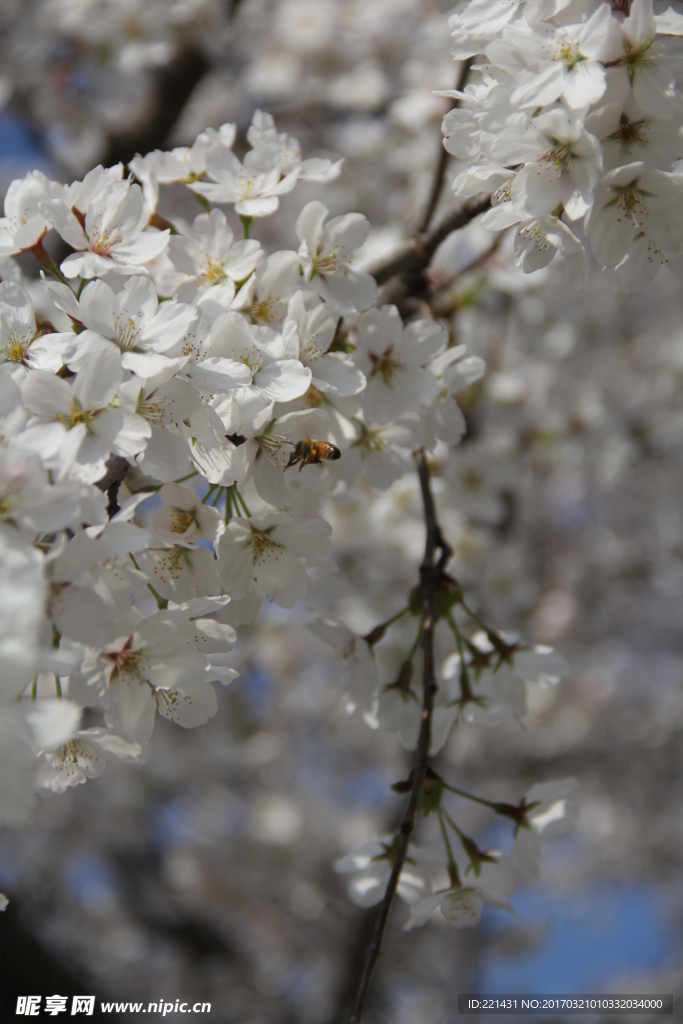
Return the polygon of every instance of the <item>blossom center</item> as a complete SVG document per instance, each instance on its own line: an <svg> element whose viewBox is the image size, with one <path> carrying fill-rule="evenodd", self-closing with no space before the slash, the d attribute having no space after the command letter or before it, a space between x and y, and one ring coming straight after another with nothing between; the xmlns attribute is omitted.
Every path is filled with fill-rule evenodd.
<svg viewBox="0 0 683 1024"><path fill-rule="evenodd" d="M624 186L611 186L612 191L616 193L615 197L605 205L610 206L615 206L626 213L630 219L637 223L639 218L647 216L647 207L643 198L652 194L638 188L638 179L635 180Z"/></svg>
<svg viewBox="0 0 683 1024"><path fill-rule="evenodd" d="M93 410L85 409L81 406L78 400L74 397L72 400L68 413L59 413L57 417L58 421L66 425L70 429L80 424L88 425L95 419L95 413Z"/></svg>
<svg viewBox="0 0 683 1024"><path fill-rule="evenodd" d="M563 62L570 72L576 65L587 59L580 51L575 43L569 41L561 45L555 59Z"/></svg>
<svg viewBox="0 0 683 1024"><path fill-rule="evenodd" d="M371 376L379 375L388 387L392 387L396 381L394 379L397 372L405 369L405 364L393 354L393 345L390 345L382 355L373 352L369 352L369 358L372 364Z"/></svg>
<svg viewBox="0 0 683 1024"><path fill-rule="evenodd" d="M202 272L201 277L204 283L208 285L214 285L226 279L226 274L222 262L215 258L208 257Z"/></svg>
<svg viewBox="0 0 683 1024"><path fill-rule="evenodd" d="M542 155L540 159L547 163L551 163L563 173L568 172L571 166L572 156L572 142L562 142L555 139L550 139L554 144L553 148Z"/></svg>
<svg viewBox="0 0 683 1024"><path fill-rule="evenodd" d="M14 362L25 362L28 356L29 343L25 339L17 335L9 340L5 348L6 360Z"/></svg>
<svg viewBox="0 0 683 1024"><path fill-rule="evenodd" d="M251 313L254 319L258 321L270 321L273 317L274 303L270 295L269 296L253 304L251 308Z"/></svg>
<svg viewBox="0 0 683 1024"><path fill-rule="evenodd" d="M630 155L636 146L646 146L648 141L648 132L649 126L646 120L636 121L630 120L626 115L622 113L618 129L609 137L621 145L626 153Z"/></svg>
<svg viewBox="0 0 683 1024"><path fill-rule="evenodd" d="M132 639L132 635L126 641L123 647L116 651L103 652L103 657L112 662L112 668L109 681L111 682L114 677L118 675L139 675L138 667L143 655L142 651L131 649Z"/></svg>
<svg viewBox="0 0 683 1024"><path fill-rule="evenodd" d="M337 245L320 253L313 258L312 265L312 276L317 273L322 274L334 274L338 273L346 261L343 247ZM347 273L344 268L341 273Z"/></svg>
<svg viewBox="0 0 683 1024"><path fill-rule="evenodd" d="M539 221L537 220L519 229L519 237L525 240L533 241L537 249L541 252L546 252L550 247L550 243Z"/></svg>
<svg viewBox="0 0 683 1024"><path fill-rule="evenodd" d="M369 430L366 425L361 423L359 424L360 430L360 435L358 439L351 444L351 447L359 447L361 455L363 459L379 453L388 446L388 441L381 436L378 427L374 430Z"/></svg>
<svg viewBox="0 0 683 1024"><path fill-rule="evenodd" d="M270 536L270 530L264 531L251 527L252 536L251 540L253 565L255 565L264 558L268 558L273 553L284 547ZM278 557L276 553L275 557Z"/></svg>
<svg viewBox="0 0 683 1024"><path fill-rule="evenodd" d="M195 522L195 517L193 512L174 508L171 512L171 523L170 532L181 534L186 533Z"/></svg>
<svg viewBox="0 0 683 1024"><path fill-rule="evenodd" d="M118 330L117 342L119 347L122 352L135 350L138 339L138 327L134 317L130 317L125 323L123 330Z"/></svg>
<svg viewBox="0 0 683 1024"><path fill-rule="evenodd" d="M626 68L630 80L632 85L639 69L653 64L653 56L649 52L652 46L653 38L634 46L629 46L627 52L620 58L618 63Z"/></svg>

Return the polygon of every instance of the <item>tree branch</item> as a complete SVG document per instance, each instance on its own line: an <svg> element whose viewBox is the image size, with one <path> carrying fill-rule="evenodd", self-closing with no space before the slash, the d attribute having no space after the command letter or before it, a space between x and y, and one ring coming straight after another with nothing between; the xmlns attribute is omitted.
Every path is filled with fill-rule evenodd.
<svg viewBox="0 0 683 1024"><path fill-rule="evenodd" d="M484 264L498 250L505 235L504 230L495 239L491 245L459 270L450 278L438 287L431 298L431 307L434 315L438 318L452 315L459 308L460 296L453 298L452 291L453 287L458 280Z"/></svg>
<svg viewBox="0 0 683 1024"><path fill-rule="evenodd" d="M187 101L197 85L210 69L209 61L201 51L190 45L179 52L169 64L158 70L155 86L155 95L150 115L143 124L110 138L108 151L103 156L104 166L112 166L119 162L126 164L138 153L144 155L156 149L164 149L170 133L177 121Z"/></svg>
<svg viewBox="0 0 683 1024"><path fill-rule="evenodd" d="M428 762L431 737L431 727L435 696L437 689L434 662L434 629L436 622L436 594L442 579L444 568L452 552L443 538L437 521L431 492L429 471L423 449L415 453L422 493L427 536L424 556L420 569L420 589L422 597L423 620L421 642L423 657L423 696L420 731L414 765L411 775L411 790L407 806L399 827L392 868L385 895L380 905L365 955L364 964L348 1024L359 1024L365 1001L375 967L380 955L382 942L393 900L405 860L410 839L413 833Z"/></svg>
<svg viewBox="0 0 683 1024"><path fill-rule="evenodd" d="M399 275L404 278L422 274L429 264L437 248L451 233L464 227L472 220L491 207L491 196L474 201L470 200L449 214L432 230L417 236L392 257L368 270L380 285Z"/></svg>
<svg viewBox="0 0 683 1024"><path fill-rule="evenodd" d="M440 141L437 165L429 197L422 217L419 223L418 233L423 233L428 228L436 208L443 186L446 169L448 164L449 154L443 144L443 137ZM474 58L469 58L461 64L455 88L458 92L464 89ZM453 98L449 111L458 107L461 101L457 98Z"/></svg>
<svg viewBox="0 0 683 1024"><path fill-rule="evenodd" d="M96 485L102 492L106 492L108 497L107 514L110 520L120 509L118 502L118 490L128 471L131 467L128 461L120 456L111 454L105 463L106 471L103 477L96 481Z"/></svg>

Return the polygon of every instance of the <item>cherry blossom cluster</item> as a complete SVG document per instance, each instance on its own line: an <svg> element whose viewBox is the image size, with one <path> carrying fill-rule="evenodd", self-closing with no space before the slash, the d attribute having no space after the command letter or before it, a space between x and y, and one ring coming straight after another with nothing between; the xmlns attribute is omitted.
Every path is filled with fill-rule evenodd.
<svg viewBox="0 0 683 1024"><path fill-rule="evenodd" d="M302 180L324 184L339 175L340 162L303 158L297 140L277 131L272 117L258 110L246 135L250 147L241 161L234 151L235 125L204 131L191 147L134 158L127 178L122 166L100 167L67 187L35 171L10 185L0 225L0 431L0 613L2 617L0 705L0 821L14 825L28 818L37 787L58 792L101 774L108 759L144 762L157 713L186 729L205 724L218 710L214 682L230 683L238 674L229 661L238 626L256 619L265 600L287 609L307 598L314 573L331 569L331 527L320 510L350 500L356 487L383 490L411 471L413 450L450 450L466 429L456 396L484 374L484 365L432 318L403 322L395 306L379 306L376 282L352 264L371 227L363 214L332 216L320 200L305 203L296 221L297 247L267 254L251 233ZM439 614L454 647L442 668L430 753L437 754L458 719L491 728L526 714L526 685L556 683L567 667L549 648L527 648L517 635L492 632L470 609L454 582ZM531 791L518 807L490 805L516 823L515 858L480 850L434 797L423 812L437 811L442 822L450 885L444 890L410 889L428 901L415 905L412 924L422 923L447 894L448 917L458 924L474 923L483 901L505 906L517 879L538 876L539 837L573 821L567 781ZM395 733L409 750L416 746L421 712L413 677L418 639L403 653L397 680L381 685L374 649L401 618L423 621L414 595L402 611L361 638L339 622L316 618L310 629L337 652L347 710L359 709L369 727ZM352 894L367 906L380 893L393 846L378 839L384 854L370 856L371 873L353 881ZM158 212L163 187L175 186L203 210L191 220ZM32 253L42 269L40 281L26 276L13 257ZM458 834L468 862L458 870L444 822ZM471 867L479 879L481 884L465 886L461 875ZM361 867L366 848L339 869ZM57 263L51 254L60 245L71 251Z"/></svg>
<svg viewBox="0 0 683 1024"><path fill-rule="evenodd" d="M483 226L496 231L514 227L514 261L528 273L548 265L559 251L563 255L569 278L578 286L587 282L590 265L613 269L620 288L632 292L652 280L663 264L683 270L682 101L676 82L683 56L683 15L647 0L538 0L529 4L504 0L475 0L450 17L455 60L477 59L480 80L450 94L459 104L442 121L446 150L461 162L452 187L459 197L490 193L492 209L482 217Z"/></svg>

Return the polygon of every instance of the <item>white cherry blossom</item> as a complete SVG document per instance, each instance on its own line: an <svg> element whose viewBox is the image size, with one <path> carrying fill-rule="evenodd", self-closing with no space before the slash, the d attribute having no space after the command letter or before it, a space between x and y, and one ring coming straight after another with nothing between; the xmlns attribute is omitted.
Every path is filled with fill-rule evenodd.
<svg viewBox="0 0 683 1024"><path fill-rule="evenodd" d="M279 162L273 155L269 147L249 150L243 164L223 142L211 147L206 154L206 173L212 181L191 183L189 187L212 203L232 203L239 215L246 217L264 217L272 214L278 209L280 196L293 191L299 176L299 167L295 166L290 172L282 176Z"/></svg>
<svg viewBox="0 0 683 1024"><path fill-rule="evenodd" d="M310 385L311 370L304 367L298 358L298 340L293 330L280 334L269 328L249 325L242 315L235 311L220 316L213 325L207 351L208 357L192 369L191 378L210 386L218 396L214 405L226 428L226 433L248 434L265 426L270 416L274 402L286 402L303 395ZM245 386L234 391L234 383L223 384L224 366L230 375L230 381L243 379L235 376L235 364L242 370L248 370L252 380ZM220 392L228 392L232 387L233 391L224 398L220 398Z"/></svg>
<svg viewBox="0 0 683 1024"><path fill-rule="evenodd" d="M2 281L0 285L0 363L5 362L14 363L21 366L57 372L62 365L65 348L72 338L71 333L38 333L33 305L28 294L21 285L13 281Z"/></svg>
<svg viewBox="0 0 683 1024"><path fill-rule="evenodd" d="M49 180L42 172L36 170L29 173L25 178L12 181L7 190L4 202L4 217L0 219L0 256L9 256L30 248L40 241L51 225L50 217L43 212L42 205L43 201L49 198L59 198L65 193L65 187Z"/></svg>
<svg viewBox="0 0 683 1024"><path fill-rule="evenodd" d="M422 367L446 346L447 335L439 323L418 320L404 328L398 310L392 305L366 312L358 324L358 339L353 359L368 381L362 397L367 416L372 416L379 424L392 421L403 412L429 408L438 393L438 385L433 375Z"/></svg>
<svg viewBox="0 0 683 1024"><path fill-rule="evenodd" d="M303 292L297 291L290 300L287 311L287 319L294 321L299 342L299 360L312 371L311 386L324 394L341 397L349 397L362 391L366 384L366 377L353 360L343 352L330 351L336 333L338 318L336 307L328 303L321 302L308 309Z"/></svg>
<svg viewBox="0 0 683 1024"><path fill-rule="evenodd" d="M307 627L310 632L321 641L334 649L340 674L340 683L345 692L346 711L351 714L357 707L364 713L374 715L379 689L379 682L376 665L372 649L364 639L356 635L342 623L330 619L316 618L309 623Z"/></svg>
<svg viewBox="0 0 683 1024"><path fill-rule="evenodd" d="M116 759L128 762L144 762L146 755L146 747L138 743L128 743L112 732L102 728L90 728L77 731L70 739L53 749L43 752L43 763L38 767L37 778L38 784L57 793L63 792L70 787L85 783L86 779L99 777L104 771L108 760Z"/></svg>
<svg viewBox="0 0 683 1024"><path fill-rule="evenodd" d="M149 425L136 414L111 405L121 382L121 372L117 357L100 351L77 375L72 385L54 375L42 370L31 371L22 385L22 396L27 407L34 415L21 436L21 444L55 461L62 479L73 469L89 483L102 476L105 459L111 451L123 457L132 456L143 450L151 433Z"/></svg>
<svg viewBox="0 0 683 1024"><path fill-rule="evenodd" d="M577 820L579 808L576 800L567 798L578 788L579 783L575 779L570 778L551 782L534 784L524 798L524 805L530 808L525 815L526 825L521 825L517 830L512 859L516 871L527 882L540 880L540 858L541 852L540 839L565 835L574 829Z"/></svg>
<svg viewBox="0 0 683 1024"><path fill-rule="evenodd" d="M156 534L165 540L177 545L187 546L202 540L214 541L221 518L216 509L209 507L201 502L196 494L188 488L174 483L166 483L158 493L164 506L155 511L152 526Z"/></svg>
<svg viewBox="0 0 683 1024"><path fill-rule="evenodd" d="M206 152L210 146L218 144L231 148L234 143L236 134L236 125L228 123L216 130L210 128L200 134L191 147L177 147L170 151L155 150L143 156L137 155L129 162L128 166L142 186L145 202L150 211L156 211L159 200L159 186L167 184L186 183L200 179L206 170Z"/></svg>
<svg viewBox="0 0 683 1024"><path fill-rule="evenodd" d="M331 528L323 519L315 516L301 515L291 516L283 512L271 512L262 517L232 518L219 535L216 545L220 578L231 597L238 599L253 595L267 597L280 607L291 608L308 594L311 584L306 569L308 565L317 563L321 555L328 554Z"/></svg>
<svg viewBox="0 0 683 1024"><path fill-rule="evenodd" d="M217 706L215 692L209 681L208 661L195 649L189 624L183 630L177 616L159 612L138 623L134 631L102 649L87 651L79 669L70 678L69 694L85 703L92 703L104 692L105 717L109 728L129 743L144 743L152 734L156 711L185 728L191 728L203 724L215 714Z"/></svg>
<svg viewBox="0 0 683 1024"><path fill-rule="evenodd" d="M677 175L649 169L641 162L635 162L606 173L596 194L593 209L588 219L587 227L591 250L598 261L605 266L618 266L624 290L630 290L637 285L637 277L643 273L651 280L668 257L679 254L683 249L683 185Z"/></svg>
<svg viewBox="0 0 683 1024"><path fill-rule="evenodd" d="M246 281L232 304L233 309L239 310L252 319L254 323L276 327L282 324L287 312L287 306L299 283L300 276L298 255L291 251L281 251L268 256L256 269L255 273Z"/></svg>
<svg viewBox="0 0 683 1024"><path fill-rule="evenodd" d="M604 94L606 87L606 74L603 63L616 55L618 45L615 32L617 27L608 5L602 3L584 23L556 28L549 26L536 26L532 29L523 23L516 33L510 31L509 36L512 47L518 52L526 67L513 77L510 101L513 107L533 108L551 103L562 97L569 107L576 110L596 102ZM487 54L495 54L505 43L501 40L499 44L493 43L487 47Z"/></svg>
<svg viewBox="0 0 683 1024"><path fill-rule="evenodd" d="M370 231L370 223L362 214L349 214L327 220L330 211L321 202L313 201L304 207L297 221L296 230L301 243L299 253L305 277L324 299L336 304L342 313L368 309L375 301L377 289L374 279L368 274L353 270L349 264L356 252L365 243Z"/></svg>
<svg viewBox="0 0 683 1024"><path fill-rule="evenodd" d="M201 295L204 309L208 300L215 303L224 310L228 309L235 295L235 283L245 281L253 272L263 255L260 244L254 240L236 241L224 215L221 211L215 209L208 213L200 214L195 219L189 233L172 236L169 243L169 257L186 279L177 290L179 297L191 302Z"/></svg>
<svg viewBox="0 0 683 1024"><path fill-rule="evenodd" d="M356 905L366 908L376 905L384 896L392 869L394 852L394 838L390 835L383 835L364 844L355 851L338 860L334 866L336 872L343 874L353 874L348 886L350 898ZM406 903L413 904L431 888L430 877L436 866L434 857L429 851L410 844L404 865L398 880L397 893Z"/></svg>
<svg viewBox="0 0 683 1024"><path fill-rule="evenodd" d="M128 279L117 295L103 280L92 280L84 289L78 303L78 317L85 330L72 339L64 350L64 363L77 372L103 348L110 352L119 350L122 367L142 378L152 378L158 375L169 376L181 369L190 358L183 343L200 315L193 305L171 301L159 304L153 282L147 277L136 276Z"/></svg>
<svg viewBox="0 0 683 1024"><path fill-rule="evenodd" d="M479 923L484 904L513 912L508 898L517 886L517 880L510 858L488 851L497 858L493 861L486 861L480 865L480 875L469 885L458 886L443 890L417 902L412 905L410 917L403 930L407 930L424 925L436 909L440 908L443 917L457 928L472 927Z"/></svg>
<svg viewBox="0 0 683 1024"><path fill-rule="evenodd" d="M159 255L168 245L169 230L146 229L146 218L140 186L124 180L113 183L97 194L88 207L83 225L65 200L46 200L40 205L44 215L49 218L63 239L77 251L63 261L61 268L66 278L92 278L111 271L126 275L145 273L145 264Z"/></svg>

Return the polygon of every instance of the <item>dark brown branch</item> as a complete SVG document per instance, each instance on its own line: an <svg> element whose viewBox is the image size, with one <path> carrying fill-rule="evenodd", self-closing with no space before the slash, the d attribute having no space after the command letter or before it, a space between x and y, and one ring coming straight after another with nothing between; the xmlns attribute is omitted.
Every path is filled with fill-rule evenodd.
<svg viewBox="0 0 683 1024"><path fill-rule="evenodd" d="M53 948L39 940L42 929L25 914L16 900L12 899L9 908L1 915L0 926L0 1018L6 1020L15 1018L18 997L30 993L45 995L57 993L67 997L70 1005L73 996L95 992L99 987L99 981L81 970L67 954L67 944L55 942ZM123 1019L117 1014L102 1013L101 998L113 998L112 992L98 992L90 1021L102 1020L112 1024ZM42 1012L39 1019L47 1019Z"/></svg>
<svg viewBox="0 0 683 1024"><path fill-rule="evenodd" d="M451 233L464 227L472 220L490 208L491 204L490 195L482 199L467 202L449 214L432 230L418 236L392 257L382 263L370 268L369 272L380 285L399 275L405 278L421 274L428 266L437 248Z"/></svg>
<svg viewBox="0 0 683 1024"><path fill-rule="evenodd" d="M434 214L443 187L445 175L448 163L449 155L443 144L443 138L440 138L438 160L429 197L417 230L419 234L427 230ZM474 58L469 58L461 64L456 84L456 91L462 91L465 87L471 66ZM460 104L460 100L454 97L449 110L457 108Z"/></svg>
<svg viewBox="0 0 683 1024"><path fill-rule="evenodd" d="M385 895L380 905L365 955L364 964L348 1024L358 1024L361 1019L364 1005L374 969L380 955L382 942L392 904L406 856L410 839L413 833L428 762L431 739L431 727L435 696L437 689L434 662L434 629L436 622L436 593L442 578L444 567L451 554L451 550L444 540L437 521L431 492L429 471L423 449L416 453L416 458L423 499L426 536L425 553L420 569L420 585L423 615L421 646L423 657L423 696L420 731L414 765L411 775L411 790L407 806L399 827L392 868Z"/></svg>
<svg viewBox="0 0 683 1024"><path fill-rule="evenodd" d="M123 457L113 454L106 460L106 471L103 477L96 481L96 485L101 491L106 492L108 497L107 514L110 520L120 509L118 502L118 490L130 467L129 462Z"/></svg>
<svg viewBox="0 0 683 1024"><path fill-rule="evenodd" d="M167 65L158 71L155 86L155 94L150 115L145 120L143 124L110 138L109 147L103 158L104 166L111 166L119 162L126 164L138 153L143 155L157 149L165 148L170 133L194 89L210 69L209 60L197 49L189 46L184 49Z"/></svg>

